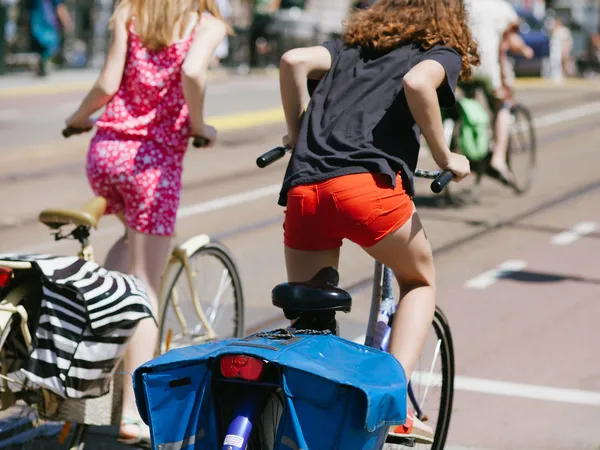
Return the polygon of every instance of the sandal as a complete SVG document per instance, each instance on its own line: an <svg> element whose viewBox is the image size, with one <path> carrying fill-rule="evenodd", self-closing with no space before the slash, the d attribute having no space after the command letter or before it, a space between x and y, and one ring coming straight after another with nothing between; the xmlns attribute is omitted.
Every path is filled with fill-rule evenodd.
<svg viewBox="0 0 600 450"><path fill-rule="evenodd" d="M417 418L412 411L408 411L406 422L404 425L400 425L390 428L388 435L386 439L386 443L394 443L406 445L406 441L411 438L416 443L430 445L434 443L434 434L432 429Z"/></svg>
<svg viewBox="0 0 600 450"><path fill-rule="evenodd" d="M121 426L126 425L134 425L138 427L139 433L137 437L127 438L119 437L118 441L126 445L135 446L141 448L151 448L151 439L141 436L145 425L142 420L130 417L124 416L121 421Z"/></svg>

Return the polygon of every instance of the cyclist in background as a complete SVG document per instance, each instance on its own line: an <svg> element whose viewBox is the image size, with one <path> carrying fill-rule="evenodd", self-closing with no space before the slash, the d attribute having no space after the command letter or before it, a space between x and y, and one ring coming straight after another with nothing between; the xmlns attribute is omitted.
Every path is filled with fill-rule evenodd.
<svg viewBox="0 0 600 450"><path fill-rule="evenodd" d="M96 83L77 110L66 122L67 126L81 130L90 130L94 124L90 116L106 105L106 110L96 124L97 129L87 156L87 175L93 191L107 199L107 214L117 214L125 226L125 235L113 245L105 262L106 268L133 274L145 282L154 311L158 311L157 292L170 249L180 197L183 158L191 136L202 136L208 139L210 147L216 139L216 130L204 123L204 99L207 71L216 48L227 34L228 26L222 21L214 0L120 0L111 22L113 36L104 67ZM153 358L158 332L154 320L141 320L131 340L125 358L125 372L131 373L141 364ZM124 442L133 444L149 438L149 431L140 418L136 406L132 383L124 383L123 414L119 435Z"/></svg>
<svg viewBox="0 0 600 450"><path fill-rule="evenodd" d="M477 45L471 40L462 0L379 0L369 8L355 13L349 20L343 38L329 41L320 46L291 50L281 58L280 86L288 133L283 143L293 148L278 203L285 207L284 236L286 266L289 281L307 281L324 267L338 267L340 248L345 238L361 246L367 253L393 270L401 288L400 300L392 331L390 350L403 366L408 379L414 369L433 319L435 304L435 273L431 249L411 198L414 193L412 175L418 159L420 131L425 136L438 167L454 172L457 182L470 173L468 160L462 155L452 153L445 144L440 107L454 105L457 79L469 78L472 66L478 63ZM407 424L393 428L392 433L431 444L433 431L409 412ZM308 108L304 113L306 79L313 91Z"/></svg>
<svg viewBox="0 0 600 450"><path fill-rule="evenodd" d="M474 83L483 87L490 107L495 114L495 142L490 165L488 169L490 175L507 185L516 187L515 180L508 168L506 158L510 128L510 95L503 82L511 78L503 78L502 64L508 64L504 57L506 49L510 48L514 52L529 58L533 57L533 51L522 40L518 34L520 19L513 6L505 0L464 0L465 6L469 12L469 25L474 39L477 43L480 51L481 64L474 72Z"/></svg>

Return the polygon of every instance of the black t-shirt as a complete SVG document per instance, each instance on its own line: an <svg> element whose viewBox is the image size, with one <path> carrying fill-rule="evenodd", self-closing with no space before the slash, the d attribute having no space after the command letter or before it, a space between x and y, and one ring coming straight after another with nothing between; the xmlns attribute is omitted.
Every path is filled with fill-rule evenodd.
<svg viewBox="0 0 600 450"><path fill-rule="evenodd" d="M445 68L446 80L438 89L439 104L444 107L452 106L455 101L454 93L461 68L461 56L453 49L438 45L426 51L415 44L405 45L383 55L368 57L358 48L346 47L341 39L336 39L322 44L331 52L332 64L330 69L319 82L308 82L311 99L301 125L297 142L288 165L278 203L284 207L287 202L287 192L295 185L315 183L343 175L368 172L388 175L391 187L396 185L396 174L400 173L408 195L414 195L412 176L418 160L420 131L409 110L403 90L403 76L421 61L428 59L437 61Z"/></svg>

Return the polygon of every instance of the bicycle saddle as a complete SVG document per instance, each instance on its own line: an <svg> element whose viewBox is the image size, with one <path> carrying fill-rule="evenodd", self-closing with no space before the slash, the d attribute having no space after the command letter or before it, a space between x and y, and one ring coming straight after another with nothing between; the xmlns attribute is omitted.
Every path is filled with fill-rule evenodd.
<svg viewBox="0 0 600 450"><path fill-rule="evenodd" d="M272 301L273 305L282 309L286 318L292 320L298 317L303 313L314 313L328 311L339 311L347 313L351 311L352 299L349 293L337 287L339 280L339 275L336 269L330 267L326 267L320 271L310 280L306 282L297 282L283 283L276 286L272 292Z"/></svg>
<svg viewBox="0 0 600 450"><path fill-rule="evenodd" d="M79 210L48 209L41 212L39 216L39 221L53 229L56 229L68 224L87 227L88 228L97 228L98 223L105 211L106 207L106 199L102 197L98 196L89 201Z"/></svg>

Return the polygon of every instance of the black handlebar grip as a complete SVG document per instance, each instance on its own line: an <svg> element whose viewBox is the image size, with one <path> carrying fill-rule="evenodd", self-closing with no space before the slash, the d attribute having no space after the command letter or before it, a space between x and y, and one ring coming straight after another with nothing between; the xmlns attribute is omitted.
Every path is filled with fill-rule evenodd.
<svg viewBox="0 0 600 450"><path fill-rule="evenodd" d="M453 172L448 170L441 173L431 184L431 190L436 194L438 194L450 183L454 176Z"/></svg>
<svg viewBox="0 0 600 450"><path fill-rule="evenodd" d="M207 147L210 142L210 140L202 136L194 136L192 144L195 148Z"/></svg>
<svg viewBox="0 0 600 450"><path fill-rule="evenodd" d="M256 163L259 168L263 168L282 158L285 154L288 148L285 147L278 147L265 153L257 158Z"/></svg>
<svg viewBox="0 0 600 450"><path fill-rule="evenodd" d="M71 127L67 127L61 131L64 138L68 138L74 135L82 134L91 131L92 127L84 128L80 128L82 129Z"/></svg>

